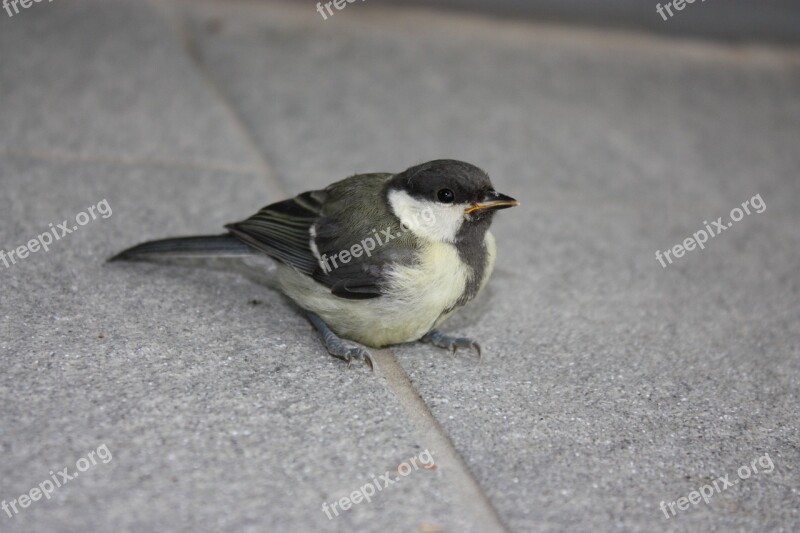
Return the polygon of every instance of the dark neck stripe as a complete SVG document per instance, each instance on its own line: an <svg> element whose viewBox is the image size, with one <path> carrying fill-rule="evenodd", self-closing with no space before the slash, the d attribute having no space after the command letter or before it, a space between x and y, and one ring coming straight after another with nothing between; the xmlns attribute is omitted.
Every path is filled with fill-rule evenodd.
<svg viewBox="0 0 800 533"><path fill-rule="evenodd" d="M469 267L471 275L467 279L464 290L456 305L461 306L473 299L477 293L484 277L487 265L487 252L485 244L485 236L490 224L490 219L463 224L456 237L456 246L460 259Z"/></svg>

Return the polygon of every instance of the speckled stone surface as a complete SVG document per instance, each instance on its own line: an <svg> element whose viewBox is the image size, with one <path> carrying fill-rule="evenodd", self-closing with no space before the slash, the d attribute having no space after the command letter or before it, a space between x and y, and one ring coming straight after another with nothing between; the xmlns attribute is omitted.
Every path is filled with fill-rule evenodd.
<svg viewBox="0 0 800 533"><path fill-rule="evenodd" d="M82 1L35 5L13 18L0 17L0 249L9 251L105 199L113 214L97 218L7 269L0 263L3 286L0 314L0 500L11 501L104 444L113 456L10 518L0 509L1 531L479 531L488 506L508 531L798 530L800 327L800 181L800 57L795 49L692 42L354 4L324 22L311 4L158 4ZM399 346L388 355L411 380L407 391L387 367L372 375L327 357L309 323L253 273L235 262L105 265L104 258L143 239L214 231L272 201L361 171L394 171L440 156L465 159L487 169L497 187L523 203L497 216L498 263L487 292L444 328L482 342L484 362L420 345ZM352 492L428 448L439 467L419 470L329 521L321 507ZM757 194L765 205L665 268L655 258ZM726 475L736 484L667 518L661 508ZM767 455L774 466L742 480L736 470ZM435 421L426 425L406 395L418 396ZM483 498L458 490L465 475L475 480Z"/></svg>

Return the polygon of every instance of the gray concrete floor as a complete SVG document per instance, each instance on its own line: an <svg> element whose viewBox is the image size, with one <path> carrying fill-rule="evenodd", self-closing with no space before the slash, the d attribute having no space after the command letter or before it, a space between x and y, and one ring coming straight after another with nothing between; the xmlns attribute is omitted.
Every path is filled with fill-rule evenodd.
<svg viewBox="0 0 800 533"><path fill-rule="evenodd" d="M35 4L11 18L0 11L0 247L8 252L106 199L111 211L7 268L0 264L3 286L0 314L0 500L17 502L19 513L0 511L1 531L692 531L696 530L793 531L800 529L798 390L800 374L800 211L800 58L797 48L707 43L353 4L324 22L311 4L77 1ZM482 341L484 363L414 344L376 352L377 372L349 368L327 355L306 320L249 269L235 264L103 264L106 257L142 239L214 231L270 202L363 171L395 171L440 156L464 159L488 169L498 187L524 204L497 217L498 266L486 294L445 328ZM664 269L653 254L671 247L757 194L766 205ZM427 449L437 466L418 470L329 521L321 506L340 499ZM736 483L668 519L661 508L725 476ZM20 497L65 469L81 475L21 509ZM81 462L91 452L108 461Z"/></svg>
<svg viewBox="0 0 800 533"><path fill-rule="evenodd" d="M754 40L797 44L800 40L800 5L794 0L727 0L721 1L691 0L680 1L673 6L672 0L615 0L607 2L592 0L479 0L370 0L370 4L393 5L402 4L465 11L508 18L530 18L535 20L639 31L669 35L720 39L737 42ZM662 16L656 6L661 6Z"/></svg>

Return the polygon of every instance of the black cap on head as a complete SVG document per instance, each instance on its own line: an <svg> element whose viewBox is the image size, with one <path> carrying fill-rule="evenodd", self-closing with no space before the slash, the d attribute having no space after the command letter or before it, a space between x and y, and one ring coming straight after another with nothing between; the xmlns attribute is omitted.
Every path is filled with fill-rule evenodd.
<svg viewBox="0 0 800 533"><path fill-rule="evenodd" d="M412 167L394 176L388 184L389 190L403 190L413 197L434 202L462 204L480 201L493 187L489 177L483 170L466 162L455 160L442 159L427 162Z"/></svg>

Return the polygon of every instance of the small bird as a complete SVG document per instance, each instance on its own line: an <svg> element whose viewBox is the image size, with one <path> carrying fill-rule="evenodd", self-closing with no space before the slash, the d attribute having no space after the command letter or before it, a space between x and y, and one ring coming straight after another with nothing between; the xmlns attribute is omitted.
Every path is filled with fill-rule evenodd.
<svg viewBox="0 0 800 533"><path fill-rule="evenodd" d="M293 198L268 205L249 218L226 226L227 234L172 238L143 243L121 252L108 261L137 260L167 256L243 256L263 253L277 261L278 287L303 310L320 335L328 353L349 363L355 359L374 368L367 346L376 348L419 340L454 352L459 348L472 348L480 355L480 345L468 338L447 336L436 328L459 308L473 299L486 285L495 263L495 240L489 230L495 211L519 205L515 199L495 191L488 175L478 167L458 160L435 160L414 166L398 174L378 173L352 175L321 190L304 192ZM361 345L350 347L344 339Z"/></svg>

